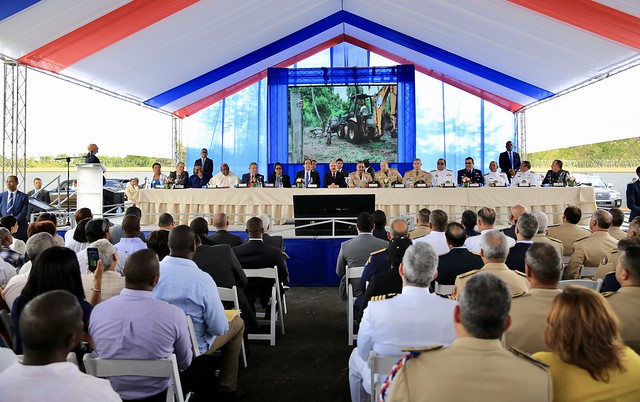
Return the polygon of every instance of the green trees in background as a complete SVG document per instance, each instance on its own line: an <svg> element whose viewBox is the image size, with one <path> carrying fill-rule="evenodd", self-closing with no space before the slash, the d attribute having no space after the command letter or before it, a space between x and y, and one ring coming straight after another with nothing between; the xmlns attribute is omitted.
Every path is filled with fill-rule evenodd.
<svg viewBox="0 0 640 402"><path fill-rule="evenodd" d="M169 158L159 158L133 155L129 155L122 157L113 157L100 155L99 157L102 163L110 167L139 167L150 168L153 163L158 162L164 166L172 166L174 162ZM60 153L59 155L53 156L27 157L27 168L51 168L66 167L66 160L55 160L58 158L64 158L68 156ZM82 162L82 160L72 160L71 163Z"/></svg>

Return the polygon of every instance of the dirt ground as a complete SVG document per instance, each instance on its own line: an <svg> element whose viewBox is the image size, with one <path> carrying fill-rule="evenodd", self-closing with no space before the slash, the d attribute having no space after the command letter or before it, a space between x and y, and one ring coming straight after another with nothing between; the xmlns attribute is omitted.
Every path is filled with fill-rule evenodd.
<svg viewBox="0 0 640 402"><path fill-rule="evenodd" d="M379 162L383 160L394 163L397 159L397 138L393 138L389 135L383 135L379 141L370 141L355 145L350 143L346 139L340 139L336 133L331 133L331 143L327 145L327 135L320 129L305 129L304 137L303 152L305 156L316 160L320 163L327 163L340 157L346 162L354 162L364 159L368 159L372 162Z"/></svg>

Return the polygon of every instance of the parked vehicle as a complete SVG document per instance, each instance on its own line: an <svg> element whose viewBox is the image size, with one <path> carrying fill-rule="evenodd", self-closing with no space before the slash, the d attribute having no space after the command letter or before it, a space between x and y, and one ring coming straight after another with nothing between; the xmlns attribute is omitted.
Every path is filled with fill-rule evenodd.
<svg viewBox="0 0 640 402"><path fill-rule="evenodd" d="M619 192L613 189L613 185L611 183L607 183L599 176L589 173L574 173L572 174L576 181L576 185L585 186L591 186L595 188L596 203L597 207L605 209L617 207L620 207L622 203L622 199Z"/></svg>
<svg viewBox="0 0 640 402"><path fill-rule="evenodd" d="M77 179L71 178L71 179L62 181L59 186L59 187L49 192L51 201L51 205L58 207L58 194L60 198L59 206L62 210L67 208L67 188L69 188L69 205L71 209L75 209L77 205L76 199ZM124 199L124 190L130 179L116 178L107 177L102 188L109 190L114 193L122 193L122 199ZM114 203L105 196L105 204L110 201Z"/></svg>

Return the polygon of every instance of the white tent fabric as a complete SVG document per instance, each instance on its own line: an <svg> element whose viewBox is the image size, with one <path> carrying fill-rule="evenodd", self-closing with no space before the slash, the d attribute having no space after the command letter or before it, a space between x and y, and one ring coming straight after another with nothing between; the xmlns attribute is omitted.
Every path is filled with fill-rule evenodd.
<svg viewBox="0 0 640 402"><path fill-rule="evenodd" d="M417 64L416 68L513 111L572 87L639 58L639 49L628 43L640 43L640 32L623 33L622 38L606 34L606 28L593 11L580 11L579 3L593 3L582 0L568 0L561 3L576 3L576 19L594 28L588 30L537 12L532 8L545 2L533 0L375 0L301 0L294 2L286 0L223 2L208 0L178 0L167 2L148 0L18 0L0 4L0 53L30 65L67 76L184 117L212 103L217 95L240 83L252 83L263 77L267 67L288 65L314 52L341 42L349 42L393 56L399 61ZM606 7L626 24L640 23L640 5L634 0L601 0L595 5Z"/></svg>

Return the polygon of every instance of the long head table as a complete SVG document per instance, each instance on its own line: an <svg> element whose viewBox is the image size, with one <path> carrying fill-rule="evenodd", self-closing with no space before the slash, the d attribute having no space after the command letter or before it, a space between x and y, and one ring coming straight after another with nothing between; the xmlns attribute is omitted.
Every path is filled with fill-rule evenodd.
<svg viewBox="0 0 640 402"><path fill-rule="evenodd" d="M275 221L294 218L293 195L299 194L316 195L349 194L375 194L376 208L382 210L389 216L398 216L415 213L422 208L441 209L458 218L465 209L477 210L482 207L487 206L495 209L500 219L497 224L508 224L507 219L511 205L522 204L530 211L541 210L549 215L549 224L561 222L561 214L568 205L575 205L582 209L583 214L590 214L596 209L594 188L590 187L542 188L538 187L522 188L483 187L479 188L337 188L333 189L263 188L193 189L141 189L139 206L143 212L142 224L147 225L157 223L157 214L167 212L173 215L176 223L187 224L194 216L224 212L229 215L252 215L263 213L270 215Z"/></svg>

